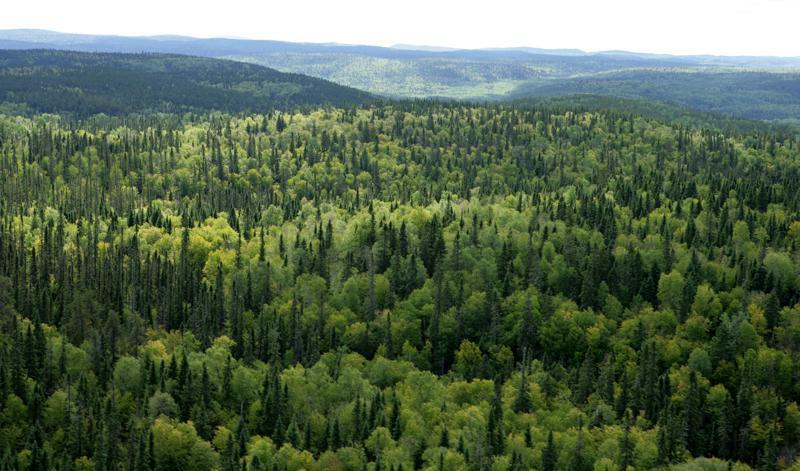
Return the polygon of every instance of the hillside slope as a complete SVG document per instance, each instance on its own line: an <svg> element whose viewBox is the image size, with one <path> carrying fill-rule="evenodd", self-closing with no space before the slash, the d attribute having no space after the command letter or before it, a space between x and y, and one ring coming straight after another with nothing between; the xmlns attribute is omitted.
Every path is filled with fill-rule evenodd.
<svg viewBox="0 0 800 471"><path fill-rule="evenodd" d="M677 56L616 51L594 52L524 48L463 50L418 46L381 47L360 45L297 43L279 41L171 36L133 37L60 33L43 30L2 30L0 34L0 49L39 48L90 52L147 53L181 54L226 59L255 64L286 72L304 74L391 98L432 98L491 101L521 100L589 94L657 102L659 107L677 105L704 113L716 113L731 118L757 119L799 126L800 104L797 91L800 87L800 57L780 57ZM348 93L325 90L326 100L314 95L302 100L296 93L287 101L283 95L272 96L274 87L269 87L272 102L332 102ZM236 103L231 109L250 109Z"/></svg>
<svg viewBox="0 0 800 471"><path fill-rule="evenodd" d="M398 97L501 98L521 86L537 85L550 81L557 83L567 79L608 72L647 69L668 69L681 72L720 70L738 71L749 70L774 71L800 70L800 58L776 57L673 56L619 51L593 52L523 48L463 50L414 46L384 47L357 45L297 43L279 41L171 36L133 37L71 34L40 30L0 30L0 48L16 49L33 47L98 52L119 52L132 53L147 52L172 53L230 59L254 63L283 71L306 74L387 96Z"/></svg>
<svg viewBox="0 0 800 471"><path fill-rule="evenodd" d="M595 75L542 83L530 83L519 87L510 94L514 97L548 97L581 94L593 94L665 102L689 107L693 109L740 118L767 120L792 120L800 116L800 73L741 72L688 72L657 70L637 70Z"/></svg>
<svg viewBox="0 0 800 471"><path fill-rule="evenodd" d="M319 79L297 74L289 74L256 65L224 60L176 55L90 53L47 50L0 50L0 101L7 104L20 105L34 112L65 112L78 115L87 115L99 113L122 114L151 111L175 112L194 111L258 112L302 106L343 105L363 103L371 98L367 93Z"/></svg>

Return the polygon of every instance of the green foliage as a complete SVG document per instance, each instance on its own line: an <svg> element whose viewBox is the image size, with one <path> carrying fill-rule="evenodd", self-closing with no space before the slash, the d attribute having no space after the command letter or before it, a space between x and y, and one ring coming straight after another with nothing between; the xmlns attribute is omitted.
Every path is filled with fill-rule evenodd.
<svg viewBox="0 0 800 471"><path fill-rule="evenodd" d="M664 102L663 111L674 112L674 104L705 113L713 113L728 117L779 121L795 119L800 108L798 73L777 73L758 71L738 71L684 68L676 68L671 70L644 69L640 70L620 70L599 74L552 81L535 81L521 85L509 94L515 98L566 96L582 94L617 97L628 99Z"/></svg>
<svg viewBox="0 0 800 471"><path fill-rule="evenodd" d="M645 469L676 464L714 469L729 461L771 469L788 462L800 443L797 381L800 317L797 269L800 211L800 164L797 140L781 134L735 134L692 129L614 111L594 112L515 107L403 103L359 108L272 112L264 115L154 116L124 122L97 117L79 123L53 115L0 118L0 447L3 465L61 469L271 469Z"/></svg>
<svg viewBox="0 0 800 471"><path fill-rule="evenodd" d="M66 113L83 117L95 114L125 115L133 113L160 112L174 113L219 111L236 112L257 112L301 106L342 105L363 103L371 98L367 93L303 75L282 73L265 67L223 60L173 55L146 54L132 55L67 52L63 51L6 51L0 51L0 101L10 106L24 106L33 112Z"/></svg>

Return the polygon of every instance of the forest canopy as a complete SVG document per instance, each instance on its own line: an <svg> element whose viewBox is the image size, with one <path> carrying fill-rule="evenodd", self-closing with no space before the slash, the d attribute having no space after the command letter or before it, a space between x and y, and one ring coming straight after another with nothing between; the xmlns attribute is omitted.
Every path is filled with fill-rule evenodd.
<svg viewBox="0 0 800 471"><path fill-rule="evenodd" d="M774 470L794 466L800 440L800 271L800 163L797 138L758 131L731 133L688 127L616 111L413 103L257 113L72 120L55 115L0 118L0 469L119 470L452 470L755 469Z"/></svg>
<svg viewBox="0 0 800 471"><path fill-rule="evenodd" d="M304 75L284 73L261 66L217 59L165 54L132 54L90 53L48 50L0 50L0 102L15 112L40 113L63 113L82 118L101 113L112 115L128 115L136 113L164 112L173 113L222 111L231 113L260 112L309 106L316 107L328 105L341 106L364 103L372 98L368 93Z"/></svg>

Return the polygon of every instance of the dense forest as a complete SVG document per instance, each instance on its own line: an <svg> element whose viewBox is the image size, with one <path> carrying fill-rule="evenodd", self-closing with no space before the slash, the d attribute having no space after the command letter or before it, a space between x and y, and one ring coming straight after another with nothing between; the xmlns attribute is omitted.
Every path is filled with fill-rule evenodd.
<svg viewBox="0 0 800 471"><path fill-rule="evenodd" d="M525 84L512 91L512 95L519 97L542 96L560 96L584 93L640 99L679 105L701 111L739 118L776 121L798 125L800 121L800 76L797 72L772 73L761 71L697 71L689 72L674 70L632 70L572 78L562 81Z"/></svg>
<svg viewBox="0 0 800 471"><path fill-rule="evenodd" d="M196 38L181 36L138 37L60 33L51 30L0 30L0 49L52 49L91 52L178 54L227 59L256 64L286 72L313 76L387 97L402 98L437 98L500 101L581 94L601 94L614 97L647 100L661 107L677 104L704 113L720 113L730 117L776 121L800 127L800 57L684 55L649 54L624 51L587 52L576 49L542 49L523 47L491 49L457 49L415 46L384 47L327 43L322 44L224 38ZM249 109L255 112L265 112L261 109Z"/></svg>
<svg viewBox="0 0 800 471"><path fill-rule="evenodd" d="M793 467L800 445L800 157L797 137L761 132L729 133L682 126L615 111L575 111L543 107L396 103L254 115L202 114L73 120L51 115L0 118L0 467L4 470L478 470L781 469Z"/></svg>
<svg viewBox="0 0 800 471"><path fill-rule="evenodd" d="M0 50L0 112L5 108L16 113L67 113L79 117L103 113L116 115L157 112L177 113L210 111L243 112L266 112L276 109L329 105L341 106L364 103L372 98L368 93L307 76L279 72L262 66L218 59L162 54L126 54L92 53L46 50Z"/></svg>
<svg viewBox="0 0 800 471"><path fill-rule="evenodd" d="M557 110L579 112L604 112L611 111L669 123L690 128L706 128L728 133L740 134L763 133L797 133L798 129L789 119L784 122L774 122L732 117L724 114L704 112L685 106L673 103L634 98L625 98L584 93L570 95L529 97L507 102L514 105L532 106Z"/></svg>

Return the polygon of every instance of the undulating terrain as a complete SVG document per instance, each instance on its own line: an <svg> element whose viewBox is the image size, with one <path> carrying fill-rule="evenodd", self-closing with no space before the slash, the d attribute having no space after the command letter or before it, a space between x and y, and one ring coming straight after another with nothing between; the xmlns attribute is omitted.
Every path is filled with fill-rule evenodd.
<svg viewBox="0 0 800 471"><path fill-rule="evenodd" d="M176 36L133 37L68 34L41 30L2 30L0 34L0 49L61 49L90 52L157 53L184 54L249 62L283 71L310 75L391 98L441 98L497 101L582 94L591 94L659 102L663 106L679 106L706 113L718 113L734 118L761 119L799 127L800 87L800 57L674 56L615 51L588 52L568 49L552 50L521 47L516 48L467 50L410 46L381 47L356 45L294 43L289 42L216 38L204 39Z"/></svg>
<svg viewBox="0 0 800 471"><path fill-rule="evenodd" d="M4 51L0 53L0 374L0 470L51 470L649 470L795 469L800 442L800 139L789 130L669 104L603 97L519 99L510 105L378 100L372 95L328 82L235 62L157 54L134 55L43 51ZM654 78L648 89L658 94L669 88ZM754 91L747 109L761 114Z"/></svg>

